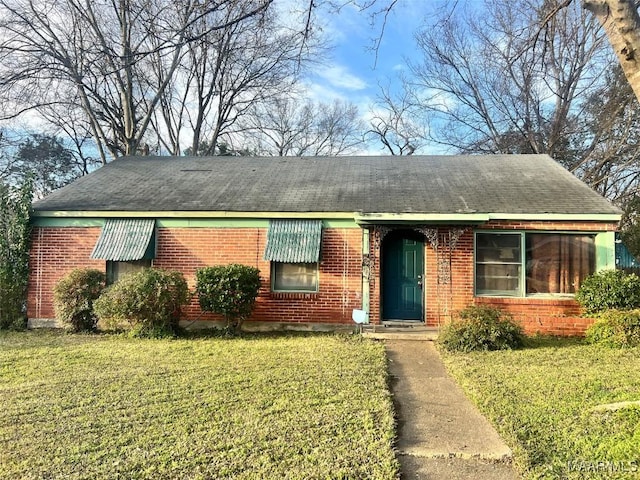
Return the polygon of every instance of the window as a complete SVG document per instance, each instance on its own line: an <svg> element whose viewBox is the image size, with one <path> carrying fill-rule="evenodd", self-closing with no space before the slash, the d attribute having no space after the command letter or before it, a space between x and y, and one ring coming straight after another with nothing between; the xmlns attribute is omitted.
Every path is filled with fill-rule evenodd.
<svg viewBox="0 0 640 480"><path fill-rule="evenodd" d="M276 292L318 292L318 263L294 263L272 262L272 290Z"/></svg>
<svg viewBox="0 0 640 480"><path fill-rule="evenodd" d="M482 295L518 295L521 290L521 239L520 234L490 234L478 233L476 237L476 293Z"/></svg>
<svg viewBox="0 0 640 480"><path fill-rule="evenodd" d="M138 272L146 268L151 267L151 259L142 259L144 260L132 261L107 261L107 282L110 284L114 283L126 275Z"/></svg>
<svg viewBox="0 0 640 480"><path fill-rule="evenodd" d="M593 236L579 235L544 234L526 234L526 274L527 294L546 293L572 294L576 292L583 279L595 270L595 245Z"/></svg>
<svg viewBox="0 0 640 480"><path fill-rule="evenodd" d="M490 233L478 232L476 236L475 253L475 281L476 295L515 296L542 294L574 294L585 277L595 271L595 239L594 235L534 233Z"/></svg>

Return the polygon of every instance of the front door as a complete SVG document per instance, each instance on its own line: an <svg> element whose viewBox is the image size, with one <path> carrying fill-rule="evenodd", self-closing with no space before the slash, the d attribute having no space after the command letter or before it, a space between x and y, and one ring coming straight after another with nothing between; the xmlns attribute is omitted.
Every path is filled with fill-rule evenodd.
<svg viewBox="0 0 640 480"><path fill-rule="evenodd" d="M383 320L423 320L423 280L424 244L419 233L408 231L395 231L388 234L383 242L382 261L382 286Z"/></svg>

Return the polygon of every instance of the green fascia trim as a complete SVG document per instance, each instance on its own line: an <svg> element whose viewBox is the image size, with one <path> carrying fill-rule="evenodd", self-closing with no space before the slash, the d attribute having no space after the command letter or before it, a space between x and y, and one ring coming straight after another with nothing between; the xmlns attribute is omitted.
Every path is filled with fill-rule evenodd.
<svg viewBox="0 0 640 480"><path fill-rule="evenodd" d="M348 219L353 220L354 214L351 212L241 212L219 211L36 211L31 212L33 217L86 217L109 218L170 218L193 219L199 218L206 219L234 219L236 218L253 219Z"/></svg>
<svg viewBox="0 0 640 480"><path fill-rule="evenodd" d="M608 232L603 232L596 234L595 240L596 250L596 271L608 269L615 269L616 266L615 261L615 232L610 231Z"/></svg>
<svg viewBox="0 0 640 480"><path fill-rule="evenodd" d="M269 223L268 219L254 219L248 218L226 219L184 218L159 218L156 222L157 227L162 228L267 228ZM31 219L32 226L41 227L102 227L105 222L105 218L78 218L36 217ZM362 228L352 219L323 219L323 228ZM126 216L120 218L131 218Z"/></svg>
<svg viewBox="0 0 640 480"><path fill-rule="evenodd" d="M267 219L221 219L185 218L181 219L171 218L159 218L156 223L159 228L267 228L269 223Z"/></svg>
<svg viewBox="0 0 640 480"><path fill-rule="evenodd" d="M454 213L450 214L436 213L427 214L423 213L356 213L354 216L356 223L363 225L378 224L400 224L431 223L450 224L457 223L461 224L482 223L489 221L489 215L480 213Z"/></svg>
<svg viewBox="0 0 640 480"><path fill-rule="evenodd" d="M494 220L552 221L616 222L620 222L621 214L576 214L554 213L536 213L532 214L522 213L402 213L357 213L353 216L358 224L379 224L412 223L451 224L478 224Z"/></svg>
<svg viewBox="0 0 640 480"><path fill-rule="evenodd" d="M35 227L103 227L105 222L105 218L61 218L39 217L31 217L31 225Z"/></svg>
<svg viewBox="0 0 640 480"><path fill-rule="evenodd" d="M541 221L574 221L597 222L619 222L621 219L621 214L575 214L553 213L528 214L508 213L490 213L488 216L490 220L518 220Z"/></svg>
<svg viewBox="0 0 640 480"><path fill-rule="evenodd" d="M167 228L209 228L213 227L218 228L268 228L269 223L269 219L245 219L241 218L235 219L183 219L161 218L157 220L157 226ZM361 228L353 220L333 219L322 219L323 228Z"/></svg>

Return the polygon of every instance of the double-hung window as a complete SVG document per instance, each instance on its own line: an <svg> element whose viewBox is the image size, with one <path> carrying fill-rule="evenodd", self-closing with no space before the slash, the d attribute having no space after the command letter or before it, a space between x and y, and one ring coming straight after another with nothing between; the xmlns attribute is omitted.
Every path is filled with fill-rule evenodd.
<svg viewBox="0 0 640 480"><path fill-rule="evenodd" d="M553 294L568 295L576 292L584 278L595 271L595 236L587 234L510 232L477 232L475 239L475 293L480 296L520 296L542 294Z"/></svg>

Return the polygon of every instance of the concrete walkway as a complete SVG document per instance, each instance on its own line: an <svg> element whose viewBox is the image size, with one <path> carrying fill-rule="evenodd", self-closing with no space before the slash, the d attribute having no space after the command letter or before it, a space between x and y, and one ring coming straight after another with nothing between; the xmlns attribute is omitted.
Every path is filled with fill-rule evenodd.
<svg viewBox="0 0 640 480"><path fill-rule="evenodd" d="M425 341L387 340L385 344L389 361L389 370L391 378L391 386L398 419L398 437L397 448L403 479L437 479L514 480L520 478L511 465L511 451L490 424L469 401L460 388L448 374L433 343Z"/></svg>

